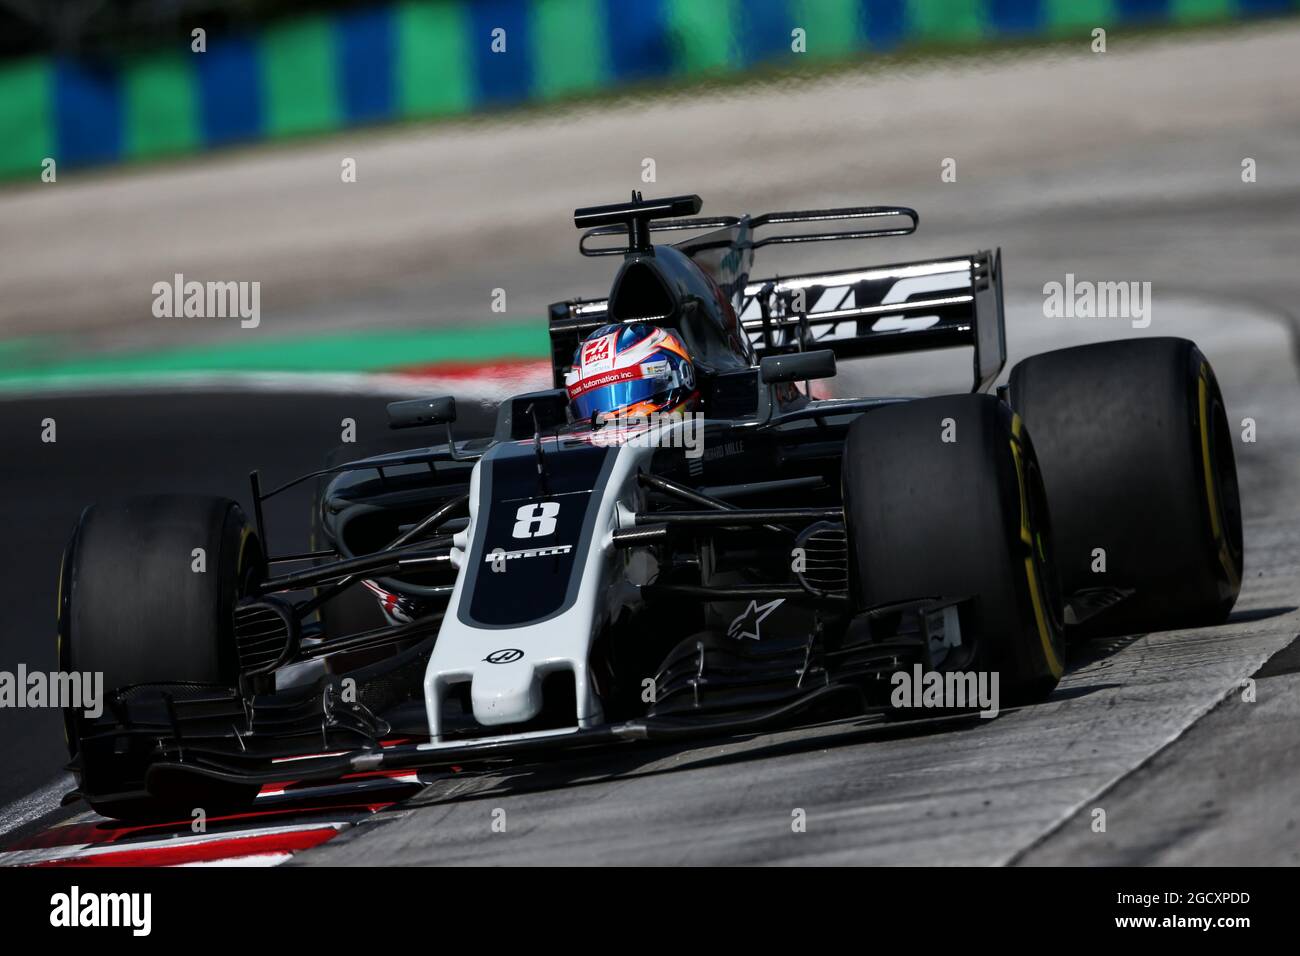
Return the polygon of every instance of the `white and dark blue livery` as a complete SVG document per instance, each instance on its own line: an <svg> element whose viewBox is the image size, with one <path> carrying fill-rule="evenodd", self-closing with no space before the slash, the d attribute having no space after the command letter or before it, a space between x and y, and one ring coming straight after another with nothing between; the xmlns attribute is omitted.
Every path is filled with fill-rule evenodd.
<svg viewBox="0 0 1300 956"><path fill-rule="evenodd" d="M65 716L80 792L105 815L146 818L178 807L240 805L273 780L325 781L365 771L450 767L483 759L556 760L571 749L762 729L844 715L915 716L891 700L892 675L905 670L997 674L1003 705L1049 696L1066 667L1066 638L1220 622L1234 605L1242 574L1241 516L1226 412L1209 363L1192 342L1165 337L1106 342L1026 358L999 385L1006 356L998 253L771 278L751 275L754 252L764 246L906 235L917 227L912 209L872 207L702 218L698 196L632 201L576 211L583 254L622 257L608 296L558 302L549 312L554 387L502 402L490 429L458 418L454 398L433 397L389 405L393 429L446 429L446 435L366 457L338 455L324 468L267 491L253 473L251 522L234 500L178 494L96 504L84 512L63 559L58 630L62 668L103 672L110 697L101 717ZM813 398L810 381L833 377L837 361L951 346L973 350L970 391L925 398ZM313 492L310 551L278 554L269 550L262 503L295 487ZM193 574L188 555L204 548L207 573ZM1092 565L1096 547L1108 553L1104 575Z"/></svg>

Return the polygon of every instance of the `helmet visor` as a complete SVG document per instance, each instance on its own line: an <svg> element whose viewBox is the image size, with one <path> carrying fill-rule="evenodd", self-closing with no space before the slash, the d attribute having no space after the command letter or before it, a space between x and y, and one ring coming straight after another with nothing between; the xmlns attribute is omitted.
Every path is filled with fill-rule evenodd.
<svg viewBox="0 0 1300 956"><path fill-rule="evenodd" d="M671 385L670 381L655 376L615 382L585 391L572 400L577 419L588 419L594 414L607 415L642 402L650 401L658 394L666 392Z"/></svg>

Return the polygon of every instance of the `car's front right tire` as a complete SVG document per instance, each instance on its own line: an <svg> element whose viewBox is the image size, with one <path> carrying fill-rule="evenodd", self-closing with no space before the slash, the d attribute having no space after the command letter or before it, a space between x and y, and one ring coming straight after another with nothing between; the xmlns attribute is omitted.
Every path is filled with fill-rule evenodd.
<svg viewBox="0 0 1300 956"><path fill-rule="evenodd" d="M247 593L260 567L259 541L236 502L224 498L186 495L157 495L92 506L83 513L65 551L60 576L58 619L58 655L62 672L100 674L105 697L120 688L147 683L235 685L239 672L233 631L235 602ZM148 795L144 787L152 741L136 738L127 746L95 736L96 725L79 708L64 708L65 729L83 797L101 815L128 819L153 818L190 809L169 806ZM219 795L224 802L253 795L234 791Z"/></svg>

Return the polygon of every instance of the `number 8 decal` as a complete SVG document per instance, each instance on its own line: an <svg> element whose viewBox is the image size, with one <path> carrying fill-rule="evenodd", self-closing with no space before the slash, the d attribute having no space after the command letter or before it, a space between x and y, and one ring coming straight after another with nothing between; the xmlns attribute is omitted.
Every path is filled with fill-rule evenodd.
<svg viewBox="0 0 1300 956"><path fill-rule="evenodd" d="M560 502L541 502L522 506L518 509L512 535L515 538L525 538L553 535L556 528L556 517L560 510Z"/></svg>

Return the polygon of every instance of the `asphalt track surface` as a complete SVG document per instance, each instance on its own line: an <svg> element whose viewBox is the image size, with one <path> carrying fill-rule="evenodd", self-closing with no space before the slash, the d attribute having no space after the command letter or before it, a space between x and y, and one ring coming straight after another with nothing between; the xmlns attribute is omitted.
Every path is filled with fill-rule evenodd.
<svg viewBox="0 0 1300 956"><path fill-rule="evenodd" d="M1245 515L1246 580L1236 611L1226 627L1133 636L1073 650L1066 679L1047 703L987 719L893 731L854 721L690 747L640 749L560 761L539 769L420 780L395 804L351 814L331 837L296 853L294 864L553 863L1090 863L1293 864L1300 861L1300 675L1300 495L1300 377L1296 362L1298 163L1300 118L1270 97L1268 79L1281 79L1300 45L1293 31L1229 44L1220 59L1192 58L1228 86L1245 73L1260 95L1217 122L1167 118L1175 130L1133 128L1109 150L1080 149L1068 164L1046 152L1030 173L995 180L965 205L932 187L902 186L899 201L934 199L939 211L902 255L882 246L854 250L860 262L889 261L1001 243L1007 260L1011 359L1056 345L1141 334L1187 335L1200 343L1217 370L1232 421L1255 418L1258 440L1236 445ZM228 494L246 501L245 475L255 464L274 477L311 466L335 442L341 417L357 418L363 438L381 431L381 397L197 392L122 396L47 395L0 401L8 459L0 476L0 523L6 534L5 574L0 575L0 668L53 666L54 581L60 549L82 505L97 498L169 488ZM0 712L0 803L14 800L0 827L31 835L54 821L85 820L77 806L56 811L61 740L57 715L43 711ZM1087 278L1149 280L1155 292L1152 326L1139 331L1123 320L1066 321L1042 316L1041 284L1068 271ZM945 356L846 367L838 392L928 392L960 384L963 359ZM289 500L268 512L277 547L300 545L305 502ZM568 292L597 292L586 264L546 280L587 280ZM522 271L552 270L552 246L532 257L520 250ZM1238 176L1240 156L1259 157L1261 181L1245 186ZM40 420L58 421L58 443L40 442ZM802 258L780 263L786 273L824 260ZM1254 677L1255 701L1242 700L1242 682ZM1098 808L1106 812L1106 832L1092 829ZM806 813L806 832L792 832L792 818ZM991 120L1009 137L1014 119ZM844 192L817 200L858 201ZM837 249L833 264L854 264Z"/></svg>

